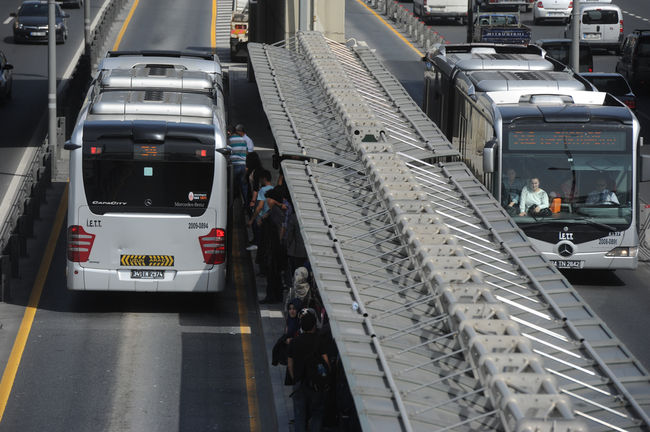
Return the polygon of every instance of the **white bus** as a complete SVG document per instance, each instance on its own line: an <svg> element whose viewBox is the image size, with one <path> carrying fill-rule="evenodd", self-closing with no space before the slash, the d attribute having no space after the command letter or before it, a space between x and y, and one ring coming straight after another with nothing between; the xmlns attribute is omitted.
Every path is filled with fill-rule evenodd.
<svg viewBox="0 0 650 432"><path fill-rule="evenodd" d="M460 152L462 158L504 207L539 250L559 268L576 269L598 268L603 269L636 268L638 261L638 184L637 167L640 126L634 114L620 101L605 93L596 92L589 83L554 60L546 58L539 47L464 44L444 46L426 56L424 110ZM548 198L547 210L537 214L524 202L534 178Z"/></svg>
<svg viewBox="0 0 650 432"><path fill-rule="evenodd" d="M70 140L64 147L70 151L70 175L67 238L67 287L72 290L202 292L224 291L226 270L227 188L227 160L224 105L221 68L216 55L172 52L110 52L100 65L98 73L92 84Z"/></svg>

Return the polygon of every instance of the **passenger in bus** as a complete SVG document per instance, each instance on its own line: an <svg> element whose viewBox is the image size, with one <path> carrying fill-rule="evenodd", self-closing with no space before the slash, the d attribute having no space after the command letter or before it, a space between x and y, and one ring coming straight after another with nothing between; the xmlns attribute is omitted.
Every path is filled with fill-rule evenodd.
<svg viewBox="0 0 650 432"><path fill-rule="evenodd" d="M549 208L549 199L547 194L544 190L540 188L540 181L538 177L532 177L529 182L529 185L523 188L521 194L521 198L519 207L520 211L519 215L524 216L527 214L533 217L542 217L549 216L552 214Z"/></svg>
<svg viewBox="0 0 650 432"><path fill-rule="evenodd" d="M605 204L610 205L619 204L619 201L615 193L608 189L608 179L605 177L600 177L597 181L597 189L589 193L586 200L586 204Z"/></svg>
<svg viewBox="0 0 650 432"><path fill-rule="evenodd" d="M517 176L515 169L511 168L506 170L506 175L502 182L502 204L506 209L510 215L516 215L518 206L520 199L520 194L522 189L525 185L524 181Z"/></svg>

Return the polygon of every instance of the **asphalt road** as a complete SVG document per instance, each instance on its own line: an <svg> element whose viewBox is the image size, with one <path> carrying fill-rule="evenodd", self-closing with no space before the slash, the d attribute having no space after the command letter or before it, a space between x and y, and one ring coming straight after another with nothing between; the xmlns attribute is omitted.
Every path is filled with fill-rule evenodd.
<svg viewBox="0 0 650 432"><path fill-rule="evenodd" d="M650 316L647 312L650 308L650 264L642 263L637 270L599 271L579 272L566 274L579 293L605 322L608 327L619 337L646 368L650 370L650 333L641 329L650 328ZM402 83L413 99L422 105L424 64L419 60L423 52L417 52L379 20L358 0L346 0L346 37L367 42L387 67ZM624 25L627 30L650 27L646 17L650 18L650 3L628 0L616 0L624 12ZM450 43L463 43L466 39L466 28L453 21L434 21L430 25ZM532 12L521 14L524 24L531 26L534 39L563 37L564 25L551 23L535 26L532 21ZM638 116L642 125L642 134L650 135L650 99L642 93L638 106ZM617 56L599 53L594 57L594 68L598 71L614 71ZM647 184L640 187L642 198L649 202L650 192ZM412 10L412 2L403 2L402 7Z"/></svg>

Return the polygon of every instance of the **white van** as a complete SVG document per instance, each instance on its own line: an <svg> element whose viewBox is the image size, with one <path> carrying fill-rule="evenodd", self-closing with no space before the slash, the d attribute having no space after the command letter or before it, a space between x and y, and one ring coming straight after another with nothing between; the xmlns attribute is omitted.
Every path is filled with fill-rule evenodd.
<svg viewBox="0 0 650 432"><path fill-rule="evenodd" d="M586 2L581 4L580 21L580 41L591 46L593 48L601 48L618 53L624 36L622 11L617 5L600 2ZM571 38L573 34L573 19L565 30L565 38Z"/></svg>
<svg viewBox="0 0 650 432"><path fill-rule="evenodd" d="M413 14L417 17L421 17L425 23L432 18L449 18L456 19L462 25L467 23L468 11L468 4L467 0L413 0Z"/></svg>

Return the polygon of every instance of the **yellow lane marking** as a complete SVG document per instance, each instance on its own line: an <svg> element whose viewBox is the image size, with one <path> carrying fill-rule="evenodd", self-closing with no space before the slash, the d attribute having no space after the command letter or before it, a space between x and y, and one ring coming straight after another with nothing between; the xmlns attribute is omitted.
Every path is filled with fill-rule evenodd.
<svg viewBox="0 0 650 432"><path fill-rule="evenodd" d="M118 50L119 46L128 26L133 15L139 3L139 0L135 0L133 5L129 12L129 13L119 33L115 43L112 49L113 51Z"/></svg>
<svg viewBox="0 0 650 432"><path fill-rule="evenodd" d="M357 2L363 6L377 18L381 22L387 27L398 37L415 52L416 52L421 59L425 55L414 46L414 45L398 32L387 22L371 8L366 4L365 4L363 0L357 0Z"/></svg>
<svg viewBox="0 0 650 432"><path fill-rule="evenodd" d="M216 47L216 29L217 7L217 0L213 0L212 7L211 28L211 34L210 38L211 42L211 47L213 51Z"/></svg>
<svg viewBox="0 0 650 432"><path fill-rule="evenodd" d="M67 209L68 185L67 183L55 217L53 227L43 255L24 315L0 383L0 421L2 420L24 350L28 339L43 289L46 280Z"/></svg>
<svg viewBox="0 0 650 432"><path fill-rule="evenodd" d="M249 431L257 431L261 430L261 425L258 421L259 415L259 409L257 401L257 392L256 388L254 364L251 340L250 336L242 331L241 336L241 341L246 381L246 386L249 416L250 421L249 426ZM237 229L233 229L233 252L230 258L233 260L232 265L238 308L238 312L241 329L249 328L247 316L248 311L246 307L246 289L241 265L234 267L234 262L239 262L242 258L239 245L239 237Z"/></svg>

